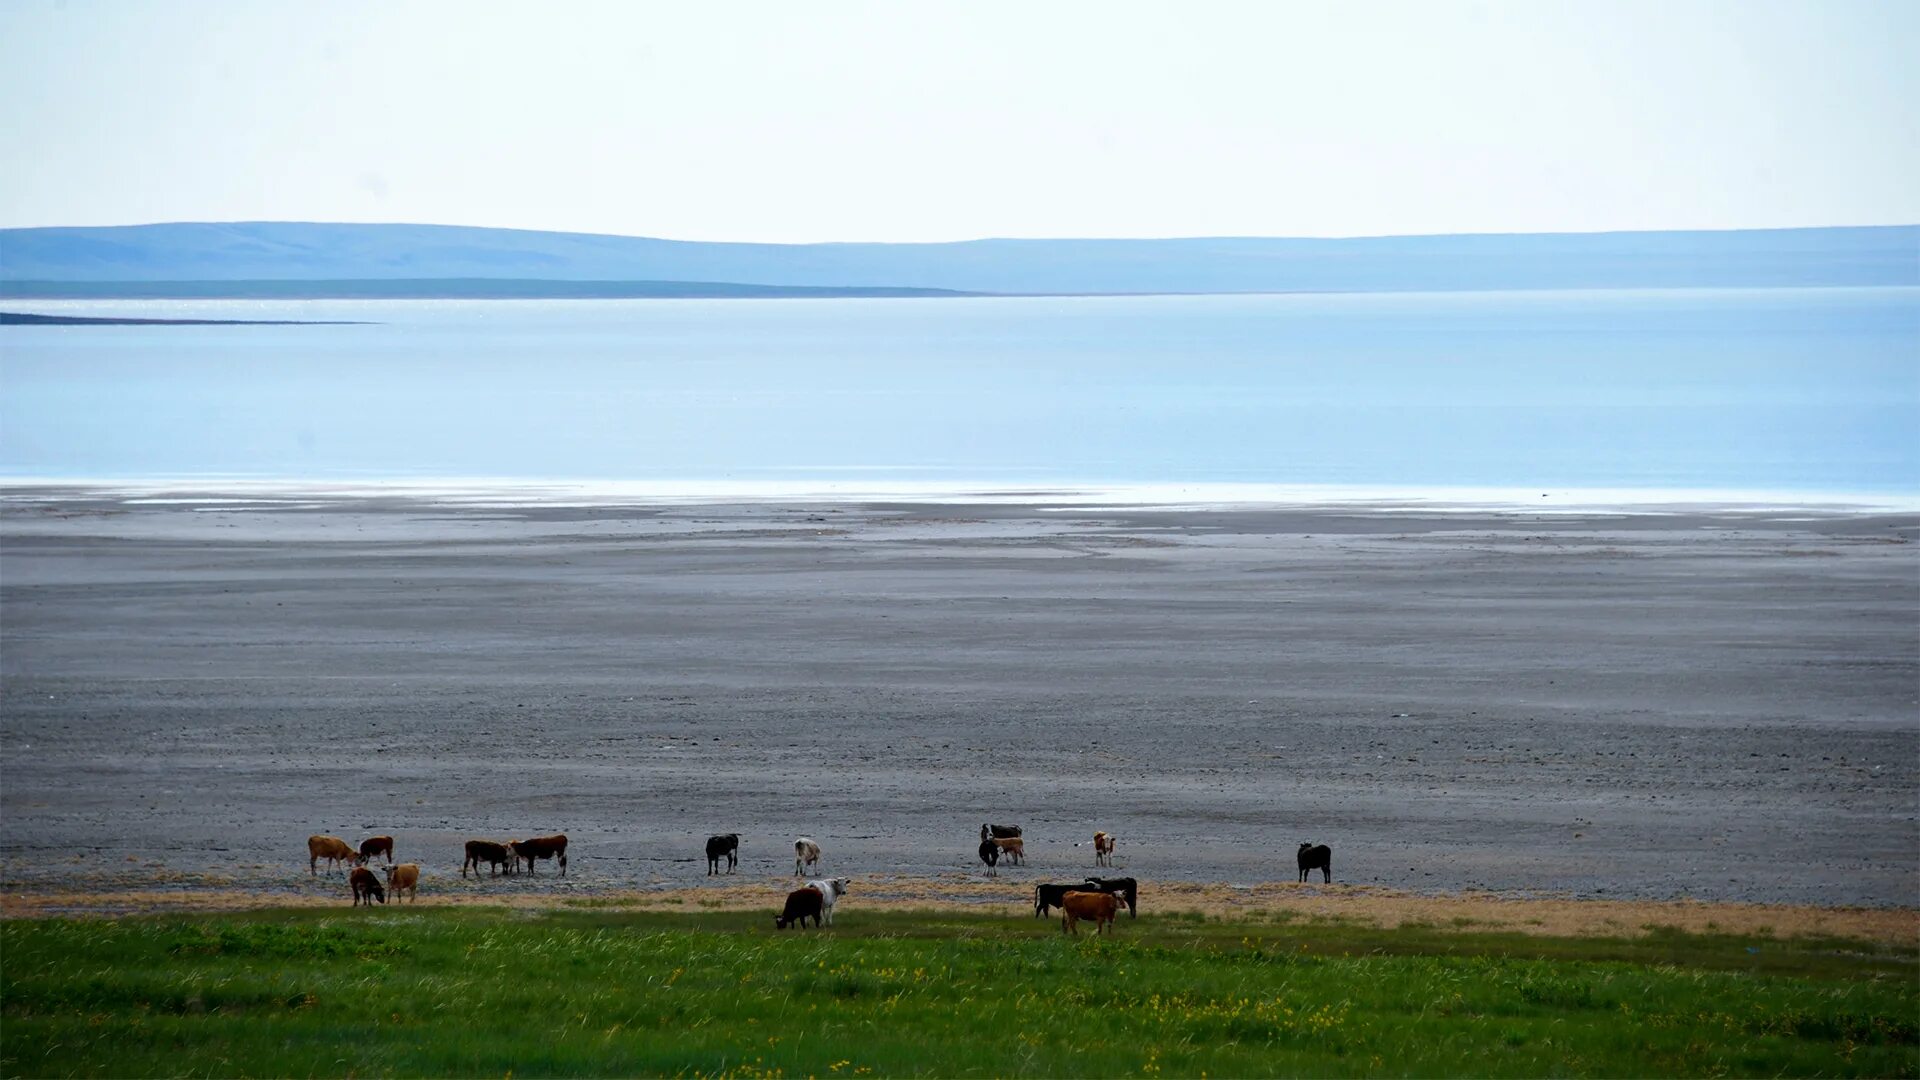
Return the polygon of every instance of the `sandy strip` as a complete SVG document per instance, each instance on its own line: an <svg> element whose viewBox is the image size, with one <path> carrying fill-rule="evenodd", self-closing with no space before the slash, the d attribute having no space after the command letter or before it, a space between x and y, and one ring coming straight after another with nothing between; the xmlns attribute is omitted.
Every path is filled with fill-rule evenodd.
<svg viewBox="0 0 1920 1080"><path fill-rule="evenodd" d="M1790 937L1835 937L1911 947L1920 944L1920 908L1837 908L1736 903L1581 900L1503 896L1490 893L1420 895L1376 887L1271 882L1248 886L1213 883L1173 882L1143 886L1142 907L1148 913L1193 913L1232 921L1330 920L1391 929L1406 926L1561 937L1638 937L1657 930ZM0 895L0 918L95 917L347 906L341 896L258 891L158 888ZM506 907L525 910L730 911L776 908L793 883L754 881L723 886L653 890L587 890L574 895L539 894L426 895L418 903L446 907ZM1009 917L1032 915L1031 893L1022 885L936 877L874 875L855 879L845 903L851 908L980 913L1002 908Z"/></svg>

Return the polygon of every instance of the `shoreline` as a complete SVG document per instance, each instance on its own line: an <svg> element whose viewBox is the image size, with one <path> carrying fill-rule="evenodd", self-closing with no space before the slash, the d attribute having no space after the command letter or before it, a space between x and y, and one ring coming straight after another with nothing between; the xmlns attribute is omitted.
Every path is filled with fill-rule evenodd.
<svg viewBox="0 0 1920 1080"><path fill-rule="evenodd" d="M1565 515L1804 512L1836 515L1920 513L1920 492L1801 491L1736 488L1573 487L1239 483L1079 483L846 479L744 480L609 480L482 477L332 479L168 476L125 478L69 478L0 475L0 505L58 495L150 505L259 503L264 509L287 503L344 503L362 500L403 500L450 506L510 508L892 503L918 505L989 506L1083 512L1143 510L1178 512L1290 509L1393 513L1515 513Z"/></svg>

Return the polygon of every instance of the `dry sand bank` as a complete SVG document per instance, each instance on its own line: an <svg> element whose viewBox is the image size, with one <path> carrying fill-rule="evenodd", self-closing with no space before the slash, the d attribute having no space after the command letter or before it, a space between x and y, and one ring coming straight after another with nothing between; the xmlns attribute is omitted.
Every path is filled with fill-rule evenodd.
<svg viewBox="0 0 1920 1080"><path fill-rule="evenodd" d="M1920 910L1909 908L1848 908L1683 901L1585 900L1478 893L1451 895L1412 894L1374 886L1281 882L1240 885L1173 881L1144 885L1140 901L1146 913L1194 913L1236 921L1285 923L1331 920L1386 928L1415 925L1479 932L1507 932L1533 935L1632 937L1663 929L1700 933L1847 938L1907 946L1920 945ZM82 891L39 891L0 895L0 918L113 916L348 906L346 886L337 872L319 879L279 881L268 887L256 879L171 881L159 874L140 887L126 878ZM591 909L621 911L776 911L796 880L730 879L694 886L646 890L569 887L568 883L456 879L427 877L422 897L393 904L543 910ZM1031 886L955 873L929 878L874 873L853 878L844 909L994 912L1017 918L1034 916Z"/></svg>
<svg viewBox="0 0 1920 1080"><path fill-rule="evenodd" d="M962 505L465 507L386 498L316 499L293 509L185 491L166 504L46 488L12 492L0 514L0 884L27 897L111 886L87 875L134 862L239 888L302 863L308 833L395 834L402 856L451 874L464 837L569 832L581 889L658 891L699 878L707 832L740 831L748 872L778 876L799 833L821 840L831 874L965 875L981 820L1026 825L1033 865L994 888L1091 872L1091 831L1118 832L1122 871L1161 884L1288 879L1299 840L1332 843L1336 881L1420 894L1497 893L1833 906L1920 905L1920 548L1914 515L1689 512L1613 515L1391 512L1344 506L1203 511Z"/></svg>

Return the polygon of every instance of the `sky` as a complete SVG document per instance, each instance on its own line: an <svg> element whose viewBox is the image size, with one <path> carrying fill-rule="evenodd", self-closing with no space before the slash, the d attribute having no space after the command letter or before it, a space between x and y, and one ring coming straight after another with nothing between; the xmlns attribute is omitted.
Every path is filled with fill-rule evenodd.
<svg viewBox="0 0 1920 1080"><path fill-rule="evenodd" d="M127 224L158 221L279 220L443 223L748 242L927 241L1001 237L1325 236L1920 223L1920 1L1683 0L1580 2L1277 2L657 3L179 2L4 0L0 15L0 226Z"/></svg>

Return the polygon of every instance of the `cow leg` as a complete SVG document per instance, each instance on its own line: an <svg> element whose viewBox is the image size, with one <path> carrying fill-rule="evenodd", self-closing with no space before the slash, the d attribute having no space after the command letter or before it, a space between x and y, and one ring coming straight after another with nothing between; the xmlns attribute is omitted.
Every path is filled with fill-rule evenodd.
<svg viewBox="0 0 1920 1080"><path fill-rule="evenodd" d="M567 857L564 852L558 856L561 875L566 877L567 869Z"/></svg>

